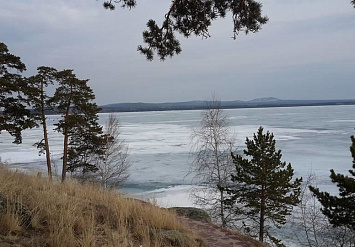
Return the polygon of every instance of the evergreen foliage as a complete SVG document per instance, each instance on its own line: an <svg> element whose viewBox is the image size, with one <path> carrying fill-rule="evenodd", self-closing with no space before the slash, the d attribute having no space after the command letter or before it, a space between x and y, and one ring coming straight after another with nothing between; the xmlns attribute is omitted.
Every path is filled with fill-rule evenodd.
<svg viewBox="0 0 355 247"><path fill-rule="evenodd" d="M64 135L63 165L62 176L62 181L65 180L67 170L72 172L78 169L81 169L83 173L90 171L96 171L97 169L90 158L94 153L99 154L103 151L98 147L102 147L102 128L98 123L98 115L99 109L96 104L92 102L95 97L93 91L87 84L88 80L81 80L76 77L72 70L64 70L57 73L56 78L59 85L56 90L51 102L56 108L58 112L62 115L62 119L56 124L56 130Z"/></svg>
<svg viewBox="0 0 355 247"><path fill-rule="evenodd" d="M22 130L35 127L36 124L31 115L30 111L27 107L29 104L27 97L28 86L21 73L26 70L25 64L21 62L20 58L10 53L5 43L0 42L0 133L4 130L14 137L14 143L19 144L22 142L22 136L21 134Z"/></svg>
<svg viewBox="0 0 355 247"><path fill-rule="evenodd" d="M312 192L323 206L322 210L323 214L327 216L331 224L336 227L339 226L344 226L350 229L355 233L355 137L351 136L352 145L350 147L350 151L353 159L353 163L352 168L349 172L352 176L346 176L342 174L336 173L332 168L330 176L332 182L336 184L339 190L339 196L332 195L327 192L321 192L318 188L311 186L309 187Z"/></svg>
<svg viewBox="0 0 355 247"><path fill-rule="evenodd" d="M52 176L50 153L46 120L46 110L55 110L62 114L62 118L56 125L56 130L64 134L62 181L65 180L67 170L72 172L80 168L83 172L92 171L96 171L95 160L91 159L94 155L102 155L103 141L102 128L98 123L98 115L99 109L96 104L92 102L95 97L93 91L87 84L88 80L78 80L71 70L58 71L53 68L43 66L38 68L38 74L24 79L21 74L26 68L19 58L9 52L5 44L0 42L0 134L2 130L8 131L15 138L14 143L20 144L22 141L21 131L28 128L38 127L38 122L43 128L43 139L35 144L39 150L39 154L46 153L48 173L50 179ZM46 89L49 85L57 83L55 93L53 97L47 96Z"/></svg>
<svg viewBox="0 0 355 247"><path fill-rule="evenodd" d="M182 50L180 42L176 36L179 34L188 39L192 35L198 36L204 38L210 38L209 29L213 21L219 18L225 18L229 12L232 16L232 22L233 38L235 39L240 32L247 34L250 32L256 33L260 30L262 26L268 22L268 17L262 15L262 3L255 0L172 0L170 7L164 17L162 24L160 25L154 20L150 19L147 23L148 30L143 32L143 38L144 46L139 45L137 50L149 60L154 60L154 53L162 60L180 53ZM119 4L123 8L127 8L131 9L137 5L137 0L107 0L102 4L106 9L115 10L115 4ZM355 6L355 0L351 0L351 4Z"/></svg>
<svg viewBox="0 0 355 247"><path fill-rule="evenodd" d="M37 119L42 127L43 131L43 139L35 144L39 150L39 154L45 154L46 156L47 167L48 175L51 180L52 176L52 170L51 165L50 150L48 136L46 116L46 111L53 108L49 104L51 97L47 95L46 90L47 87L54 84L57 70L53 68L43 66L37 68L38 74L30 77L29 77L27 81L29 86L28 93L29 100L31 104L32 108Z"/></svg>
<svg viewBox="0 0 355 247"><path fill-rule="evenodd" d="M143 32L143 39L145 46L139 45L137 50L149 60L153 60L155 52L162 61L179 53L182 51L180 43L175 34L180 34L187 38L194 35L204 38L210 37L209 29L213 21L219 18L225 18L228 12L232 14L234 39L241 32L245 32L245 34L258 32L261 28L268 20L267 16L262 16L262 4L254 0L173 0L169 9L165 16L163 23L159 25L152 19L147 22L148 30ZM111 10L115 10L115 3L119 3L124 8L131 8L136 6L136 0L118 0L116 1L111 0L103 2L104 7Z"/></svg>
<svg viewBox="0 0 355 247"><path fill-rule="evenodd" d="M263 128L260 127L252 140L246 138L246 143L247 149L243 151L247 158L243 158L241 155L232 155L235 166L235 172L231 175L233 184L226 188L227 192L232 195L232 199L224 201L228 205L236 204L241 206L236 213L241 213L248 216L249 220L256 222L259 227L259 240L263 242L265 236L278 245L282 246L279 240L272 236L268 231L268 227L272 224L279 228L286 223L286 216L290 215L293 207L299 203L300 187L302 178L297 178L292 182L294 171L291 165L281 161L281 150L276 151L275 146L276 142L272 133L263 134Z"/></svg>
<svg viewBox="0 0 355 247"><path fill-rule="evenodd" d="M108 0L110 1L105 1L103 4L104 8L111 10L115 10L115 4L120 3L122 8L128 8L130 9L136 6L136 1L134 0Z"/></svg>

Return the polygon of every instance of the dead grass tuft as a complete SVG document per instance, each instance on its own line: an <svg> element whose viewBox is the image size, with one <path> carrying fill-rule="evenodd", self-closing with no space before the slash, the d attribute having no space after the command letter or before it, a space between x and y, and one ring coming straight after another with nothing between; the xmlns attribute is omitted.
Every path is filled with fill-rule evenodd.
<svg viewBox="0 0 355 247"><path fill-rule="evenodd" d="M0 245L4 247L9 234L20 236L23 240L18 240L19 246L47 246L51 247L74 246L92 247L101 246L155 246L159 247L180 246L199 246L200 241L194 234L180 225L177 220L175 214L147 203L143 203L132 199L126 198L112 190L104 190L92 184L83 185L73 180L69 180L63 184L55 181L49 182L46 178L22 174L0 167L0 195L8 201L7 205L13 205L14 209L0 210ZM24 217L28 222L24 225ZM22 241L28 244L21 245ZM23 208L22 212L19 208Z"/></svg>
<svg viewBox="0 0 355 247"><path fill-rule="evenodd" d="M5 212L7 213L2 213L0 216L0 223L1 221L0 228L0 234L5 235L17 235L17 233L21 232L22 228L20 224L20 221L16 214L9 212Z"/></svg>

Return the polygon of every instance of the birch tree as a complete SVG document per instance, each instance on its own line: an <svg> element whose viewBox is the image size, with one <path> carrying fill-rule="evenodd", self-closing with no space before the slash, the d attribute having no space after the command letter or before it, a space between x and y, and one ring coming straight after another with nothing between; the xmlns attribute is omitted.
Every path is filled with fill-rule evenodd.
<svg viewBox="0 0 355 247"><path fill-rule="evenodd" d="M120 125L118 119L114 114L110 114L108 119L105 124L104 128L103 145L103 154L97 157L96 164L97 172L95 173L100 181L101 185L105 188L110 187L117 187L128 179L129 175L129 169L131 165L128 158L128 146L122 138L121 136Z"/></svg>
<svg viewBox="0 0 355 247"><path fill-rule="evenodd" d="M300 246L305 247L355 247L355 232L345 226L339 226L335 227L329 222L327 217L322 212L322 206L318 201L316 196L309 190L309 186L316 187L316 174L310 174L304 182L301 187L300 202L295 209L295 212L291 218L291 226L297 229L292 236L287 236L288 238L292 238L296 240Z"/></svg>
<svg viewBox="0 0 355 247"><path fill-rule="evenodd" d="M234 166L231 155L234 148L234 139L229 130L227 118L220 106L220 101L213 100L207 103L207 109L202 111L200 124L199 128L193 130L191 137L193 144L191 152L195 155L191 171L195 174L195 178L199 186L192 190L192 196L197 204L205 208L215 220L218 220L222 227L226 227L230 215L225 209L223 202L226 198L226 194L223 189L230 180L230 174Z"/></svg>

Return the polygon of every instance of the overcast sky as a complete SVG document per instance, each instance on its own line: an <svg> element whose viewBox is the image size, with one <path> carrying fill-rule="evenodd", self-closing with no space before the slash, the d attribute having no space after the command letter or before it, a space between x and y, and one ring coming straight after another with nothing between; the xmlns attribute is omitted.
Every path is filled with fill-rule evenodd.
<svg viewBox="0 0 355 247"><path fill-rule="evenodd" d="M160 23L171 2L167 0L137 0L138 6L131 11L118 8L114 11L104 10L101 0L0 0L0 42L4 42L12 53L20 57L27 67L27 75L35 74L38 66L50 66L59 69L73 69L80 79L90 79L89 85L93 88L99 105L120 102L166 102L196 100L206 100L214 93L222 100L249 100L262 97L275 97L283 99L353 99L355 90L355 10L348 0L262 0L264 14L271 19L259 33L246 35L240 34L236 40L232 40L233 31L231 17L213 23L210 33L212 37L206 40L194 37L189 39L181 38L183 52L181 54L163 62L157 60L150 62L136 51L137 45L142 44L142 33L148 20L155 19Z"/></svg>

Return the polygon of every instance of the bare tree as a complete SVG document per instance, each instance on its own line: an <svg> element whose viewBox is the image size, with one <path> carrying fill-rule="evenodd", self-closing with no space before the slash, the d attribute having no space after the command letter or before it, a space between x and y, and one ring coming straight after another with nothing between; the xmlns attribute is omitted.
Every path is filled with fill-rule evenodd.
<svg viewBox="0 0 355 247"><path fill-rule="evenodd" d="M96 159L96 166L98 169L95 175L100 181L101 185L105 188L109 187L115 187L121 184L127 180L129 176L129 169L131 165L128 159L128 146L125 142L120 136L120 125L118 119L114 114L110 114L108 119L105 124L104 129L104 154Z"/></svg>
<svg viewBox="0 0 355 247"><path fill-rule="evenodd" d="M321 211L321 205L313 194L310 193L309 186L316 186L316 178L315 174L309 174L307 180L302 184L302 188L300 198L301 201L292 217L292 227L299 230L294 231L294 236L300 245L306 247L355 247L355 232L348 228L343 226L335 227L332 226L325 215Z"/></svg>
<svg viewBox="0 0 355 247"><path fill-rule="evenodd" d="M207 108L201 112L201 120L199 128L193 129L191 139L193 144L191 151L195 157L191 167L191 172L194 174L199 186L194 187L191 194L196 204L201 206L207 210L213 219L218 220L222 227L226 227L228 220L231 215L227 212L223 202L226 198L226 194L223 189L230 180L230 173L234 166L232 160L231 153L234 147L234 139L229 130L228 125L228 121L221 108L220 103L214 99L211 101L207 102Z"/></svg>

